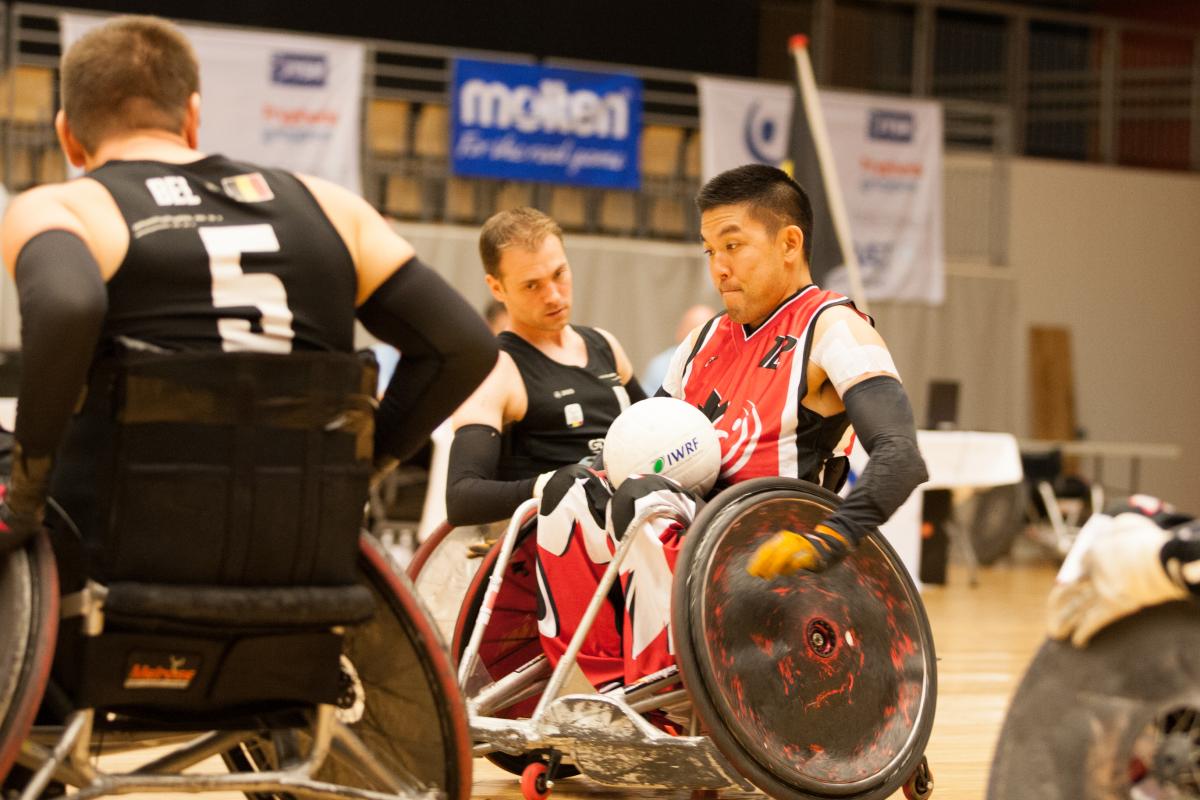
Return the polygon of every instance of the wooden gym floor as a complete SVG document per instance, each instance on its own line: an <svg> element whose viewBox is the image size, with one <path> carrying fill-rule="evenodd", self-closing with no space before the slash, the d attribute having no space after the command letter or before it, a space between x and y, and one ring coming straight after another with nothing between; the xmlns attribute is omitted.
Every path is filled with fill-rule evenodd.
<svg viewBox="0 0 1200 800"><path fill-rule="evenodd" d="M1010 696L1042 639L1045 601L1053 581L1055 566L1019 545L1016 557L980 571L979 586L969 587L965 572L952 566L946 586L926 586L923 595L930 617L939 658L939 694L934 730L927 752L936 782L933 800L982 800L992 756ZM688 793L612 788L578 777L558 782L551 796L560 800L614 798L688 798ZM521 800L519 780L480 758L475 761L473 798L495 800ZM203 768L224 771L219 759L205 764ZM242 795L227 794L219 800L235 800ZM108 766L121 768L120 757Z"/></svg>
<svg viewBox="0 0 1200 800"><path fill-rule="evenodd" d="M934 730L927 751L936 786L931 800L981 800L984 795L992 755L1009 700L1034 653L1043 641L1044 607L1057 567L1020 547L1017 558L980 570L978 587L969 587L965 571L952 567L946 586L925 586L923 597L931 620L939 661L939 691ZM671 797L687 798L689 794L630 789L615 789L576 777L557 783L551 796L560 800L612 798ZM518 779L480 758L475 763L473 798L495 800L521 800ZM893 798L901 800L904 794L897 792Z"/></svg>

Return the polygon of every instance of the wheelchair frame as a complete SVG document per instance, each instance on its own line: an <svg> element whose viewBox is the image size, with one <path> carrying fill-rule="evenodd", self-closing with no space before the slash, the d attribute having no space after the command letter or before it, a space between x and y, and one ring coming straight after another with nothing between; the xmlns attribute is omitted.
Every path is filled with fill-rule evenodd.
<svg viewBox="0 0 1200 800"><path fill-rule="evenodd" d="M647 677L635 684L600 693L589 685L582 691L571 691L577 656L600 611L641 526L656 519L675 516L675 509L665 504L643 508L626 529L563 656L552 671L544 654L476 691L481 644L523 523L537 510L537 501L530 499L517 508L508 525L467 644L460 657L458 679L466 701L476 756L494 753L545 757L550 765L532 760L522 772L522 791L527 800L545 799L553 785L553 774L564 757L589 778L608 785L685 790L703 793L764 791L742 775L710 735L700 733L699 720L681 671L673 668ZM675 707L686 703L690 720L686 734L675 736L656 728L640 712ZM923 755L901 788L908 799L923 800L932 794L933 779ZM540 695L536 707L528 719L510 719L493 716L493 712ZM471 600L464 597L463 613Z"/></svg>
<svg viewBox="0 0 1200 800"><path fill-rule="evenodd" d="M499 750L516 756L538 750L571 753L573 762L585 774L601 783L677 789L706 789L751 792L756 788L740 776L707 736L696 735L694 728L687 736L673 736L654 727L639 712L686 698L683 688L662 696L655 691L680 680L677 675L607 694L571 693L559 696L575 666L576 658L635 539L634 532L644 524L674 514L674 508L664 504L644 508L629 525L598 586L565 653L548 677L546 660L501 679L475 698L466 694L470 731L476 742L476 756ZM483 603L458 669L459 684L466 693L478 660L480 645L523 520L538 507L532 498L517 508L500 544L501 551L489 580ZM498 704L539 691L541 696L531 718L515 720L486 716Z"/></svg>
<svg viewBox="0 0 1200 800"><path fill-rule="evenodd" d="M300 720L297 711L304 707L303 723L215 729L203 724L164 730L106 712L100 721L93 707L73 711L63 725L35 725L22 741L15 761L33 773L17 800L36 800L54 779L78 788L71 796L85 800L106 795L139 792L242 792L251 797L269 795L358 800L463 800L470 792L470 759L463 705L451 677L452 667L429 620L416 620L414 646L434 645L423 652L435 662L431 668L446 691L443 699L452 720L443 720L442 740L447 751L457 752L465 779L446 789L427 786L417 775L397 773L375 754L348 723L338 718L339 708L329 704L301 705L286 713ZM360 573L376 586L378 596L389 602L396 617L422 613L407 584L375 544L363 537L360 546ZM102 628L104 587L90 582L80 593L63 601L69 615L81 615L86 630L98 632ZM103 771L91 762L95 756L134 752L167 745L175 749L125 773ZM317 775L333 755L381 790L333 782ZM226 755L230 767L252 770L227 774L183 773L191 767L216 755ZM310 744L302 753L295 734L306 735ZM39 552L50 550L44 536L38 539ZM270 756L248 757L241 747ZM237 752L241 758L231 762L230 752ZM376 615L388 612L377 606Z"/></svg>

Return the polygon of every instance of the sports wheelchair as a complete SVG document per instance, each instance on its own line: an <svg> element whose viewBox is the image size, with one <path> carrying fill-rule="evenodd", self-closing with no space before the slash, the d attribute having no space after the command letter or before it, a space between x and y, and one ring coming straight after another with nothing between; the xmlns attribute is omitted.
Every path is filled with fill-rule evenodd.
<svg viewBox="0 0 1200 800"><path fill-rule="evenodd" d="M1200 651L1200 607L1185 600L1147 608L1100 631L1083 650L1065 642L1046 640L1036 655L1011 701L993 759L987 791L987 800L1115 800L1119 798L1200 798L1200 671L1195 654Z"/></svg>
<svg viewBox="0 0 1200 800"><path fill-rule="evenodd" d="M233 791L256 797L466 799L471 789L471 751L464 706L444 646L404 577L377 544L359 532L370 473L374 376L351 356L315 353L280 356L253 354L127 356L93 371L85 403L75 418L56 467L46 534L0 564L0 784L20 800L70 793L83 800L108 794ZM111 773L98 757L158 748L128 772ZM229 773L187 771L218 756Z"/></svg>
<svg viewBox="0 0 1200 800"><path fill-rule="evenodd" d="M908 798L926 798L932 791L932 779L923 753L932 727L936 695L936 663L931 632L916 587L891 547L878 535L868 539L838 567L823 574L802 573L765 582L747 575L746 564L758 545L780 528L810 529L838 504L837 496L805 481L768 477L735 485L708 503L689 526L673 577L672 616L677 667L609 691L596 692L573 663L641 525L669 512L666 506L644 509L626 531L563 658L553 670L542 652L537 627L535 500L520 506L502 539L481 562L465 594L451 646L459 658L459 680L466 697L475 752L520 777L523 795L530 800L546 798L555 780L581 773L599 782L614 785L693 790L700 793L761 791L788 800L847 798L879 800L902 788ZM646 717L678 721L670 733Z"/></svg>

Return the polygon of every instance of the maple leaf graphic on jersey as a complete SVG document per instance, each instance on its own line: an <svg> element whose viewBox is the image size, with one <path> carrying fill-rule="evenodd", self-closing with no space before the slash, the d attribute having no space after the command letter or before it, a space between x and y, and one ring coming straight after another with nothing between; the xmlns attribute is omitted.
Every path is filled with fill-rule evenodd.
<svg viewBox="0 0 1200 800"><path fill-rule="evenodd" d="M668 650L674 652L673 640L669 627L671 616L670 602L673 571L663 547L663 541L679 535L683 528L683 521L690 521L696 514L696 501L691 495L680 491L677 485L660 476L644 476L634 486L633 491L619 491L610 507L609 527L618 541L626 534L637 537L620 568L625 585L626 602L632 630L632 656L637 658L664 630L668 630ZM672 507L670 515L657 517L634 531L628 530L631 523L646 507L664 505Z"/></svg>
<svg viewBox="0 0 1200 800"><path fill-rule="evenodd" d="M722 403L720 395L718 391L713 389L703 405L698 407L715 426L718 421L725 413L729 406L728 401Z"/></svg>

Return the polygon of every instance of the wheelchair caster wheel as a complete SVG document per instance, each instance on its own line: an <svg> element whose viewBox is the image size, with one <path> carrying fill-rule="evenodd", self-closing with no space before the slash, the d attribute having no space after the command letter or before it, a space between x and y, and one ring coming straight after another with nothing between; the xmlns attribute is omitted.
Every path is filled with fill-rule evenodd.
<svg viewBox="0 0 1200 800"><path fill-rule="evenodd" d="M546 800L549 796L554 782L548 779L548 765L542 762L536 761L528 764L522 772L520 784L523 797L527 800Z"/></svg>
<svg viewBox="0 0 1200 800"><path fill-rule="evenodd" d="M933 794L934 782L926 757L922 757L918 767L903 785L903 793L907 800L926 800Z"/></svg>

